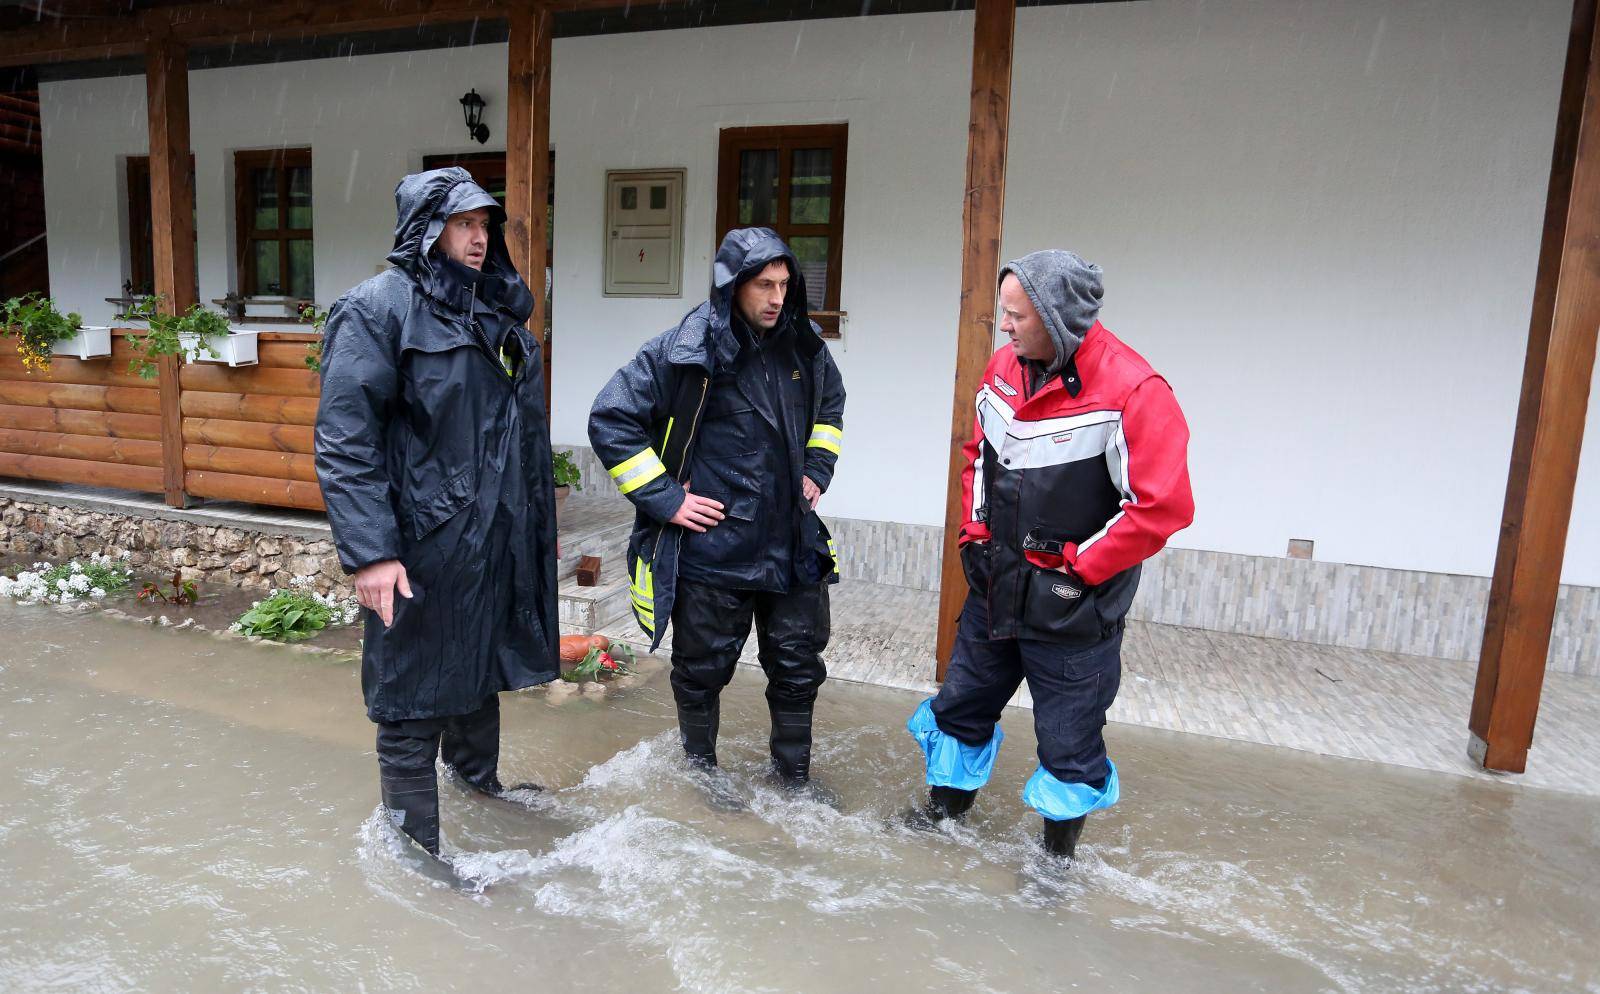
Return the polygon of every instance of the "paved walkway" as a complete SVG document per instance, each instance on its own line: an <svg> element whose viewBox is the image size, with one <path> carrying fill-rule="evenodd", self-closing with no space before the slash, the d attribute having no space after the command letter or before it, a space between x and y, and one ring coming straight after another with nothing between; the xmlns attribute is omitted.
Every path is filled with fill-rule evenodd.
<svg viewBox="0 0 1600 994"><path fill-rule="evenodd" d="M1466 757L1468 719L1476 667L1468 663L1134 622L1125 637L1123 685L1110 720L1460 775L1600 796L1600 680L1556 673L1546 677L1536 738L1526 774L1510 777L1478 771ZM937 595L926 591L847 581L833 588L833 633L827 660L831 678L893 686L933 695ZM607 635L640 643L642 634L629 618L604 627ZM1014 706L1032 707L1025 686L1013 701ZM754 638L749 640L743 662L755 665Z"/></svg>

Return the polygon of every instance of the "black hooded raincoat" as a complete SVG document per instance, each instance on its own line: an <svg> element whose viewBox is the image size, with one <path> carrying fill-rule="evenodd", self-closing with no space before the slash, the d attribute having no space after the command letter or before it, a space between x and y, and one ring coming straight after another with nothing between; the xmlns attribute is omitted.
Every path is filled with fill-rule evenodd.
<svg viewBox="0 0 1600 994"><path fill-rule="evenodd" d="M398 220L389 270L353 288L333 305L325 331L321 399L316 428L316 464L340 561L347 571L397 558L407 571L413 598L397 597L393 625L386 630L374 612L366 620L362 681L369 718L378 722L460 715L476 711L491 694L551 681L558 673L554 493L539 342L523 326L533 310L533 296L511 265L502 232L503 211L463 168L449 168L407 176L396 189ZM449 214L490 206L490 243L482 273L428 252ZM520 357L508 374L501 350Z"/></svg>
<svg viewBox="0 0 1600 994"><path fill-rule="evenodd" d="M839 370L806 307L806 288L798 261L770 228L745 228L727 234L715 259L711 295L675 327L653 338L601 390L590 413L589 434L594 451L638 512L628 551L634 614L656 648L665 633L675 598L681 556L692 556L705 581L729 589L784 591L792 579L776 570L794 551L794 579L801 583L838 582L837 552L820 517L800 498L803 476L827 491L842 447L845 392ZM769 410L756 368L748 365L742 378L734 372L741 344L733 328L733 300L737 284L775 261L787 262L791 276L781 323L792 336L797 369L777 371L791 400L781 413ZM702 535L667 524L684 500L684 487L661 465L660 454L671 428L667 421L681 378L694 373L710 377L704 412L687 466L693 491L723 503L725 519ZM772 482L786 478L789 503L783 507Z"/></svg>

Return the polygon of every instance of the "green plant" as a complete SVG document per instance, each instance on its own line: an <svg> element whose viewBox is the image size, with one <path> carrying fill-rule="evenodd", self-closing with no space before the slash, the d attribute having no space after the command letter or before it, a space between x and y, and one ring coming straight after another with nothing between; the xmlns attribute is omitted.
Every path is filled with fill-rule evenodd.
<svg viewBox="0 0 1600 994"><path fill-rule="evenodd" d="M308 344L305 365L311 371L320 373L323 347L322 334L329 315L329 311L319 311L313 303L302 305L299 316L311 324L312 331L319 336L318 340Z"/></svg>
<svg viewBox="0 0 1600 994"><path fill-rule="evenodd" d="M312 637L330 624L351 624L357 616L357 604L353 598L340 599L316 593L312 588L310 577L295 578L288 590L273 589L266 599L254 603L231 627L233 631L246 635L287 642L301 641Z"/></svg>
<svg viewBox="0 0 1600 994"><path fill-rule="evenodd" d="M571 486L577 490L582 490L581 474L570 450L553 451L553 473L555 486Z"/></svg>
<svg viewBox="0 0 1600 994"><path fill-rule="evenodd" d="M164 356L180 356L186 352L184 336L195 336L195 349L204 349L214 358L219 356L210 339L229 335L230 328L226 317L218 312L207 310L197 303L181 314L169 314L160 310L160 297L145 296L127 310L127 317L147 321L148 329L144 334L130 337L129 342L140 355L130 361L129 370L146 379L154 378L158 371L157 360Z"/></svg>
<svg viewBox="0 0 1600 994"><path fill-rule="evenodd" d="M569 682L593 681L603 676L619 676L633 674L635 659L633 651L626 643L612 642L608 650L597 647L591 648L585 658L572 669L562 674L562 679Z"/></svg>
<svg viewBox="0 0 1600 994"><path fill-rule="evenodd" d="M76 313L62 314L49 297L35 293L9 299L0 304L0 337L15 336L19 354L27 371L49 369L55 343L79 333L83 319Z"/></svg>
<svg viewBox="0 0 1600 994"><path fill-rule="evenodd" d="M171 605L185 606L194 604L198 600L197 583L192 580L183 580L181 571L175 571L170 582L172 590L170 597L156 583L147 581L136 596L138 601L153 603L157 600Z"/></svg>

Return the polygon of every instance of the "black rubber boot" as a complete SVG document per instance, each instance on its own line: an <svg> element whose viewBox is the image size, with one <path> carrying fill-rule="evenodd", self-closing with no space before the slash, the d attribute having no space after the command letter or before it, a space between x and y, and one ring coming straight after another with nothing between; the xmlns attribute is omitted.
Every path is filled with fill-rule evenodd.
<svg viewBox="0 0 1600 994"><path fill-rule="evenodd" d="M719 728L720 708L719 701L714 700L707 704L678 704L677 711L681 742L689 765L698 773L697 784L707 805L717 811L727 813L747 812L748 806L739 794L731 777L719 768L715 749Z"/></svg>
<svg viewBox="0 0 1600 994"><path fill-rule="evenodd" d="M680 732L680 740L686 756L692 765L701 769L711 769L717 767L716 746L719 724L719 701L713 700L708 704L686 704L680 702L677 706L677 714Z"/></svg>
<svg viewBox="0 0 1600 994"><path fill-rule="evenodd" d="M963 818L975 801L977 790L966 790L945 786L934 786L930 788L926 809L930 817L936 820Z"/></svg>
<svg viewBox="0 0 1600 994"><path fill-rule="evenodd" d="M433 857L438 857L440 850L440 830L438 794L436 777L431 770L426 773L407 776L380 776L380 784L383 803L395 825Z"/></svg>
<svg viewBox="0 0 1600 994"><path fill-rule="evenodd" d="M479 795L513 803L518 802L506 796L509 792L520 791L542 792L545 788L539 784L531 782L520 782L510 786L504 785L495 773L485 777L469 777L460 768L445 765L446 774L452 781Z"/></svg>
<svg viewBox="0 0 1600 994"><path fill-rule="evenodd" d="M796 786L803 785L810 777L813 708L809 705L773 704L768 706L771 719L770 749L775 773L781 782Z"/></svg>
<svg viewBox="0 0 1600 994"><path fill-rule="evenodd" d="M509 790L501 783L497 772L500 732L500 715L497 695L492 695L477 711L450 719L441 734L440 757L451 776L477 793L499 799ZM519 783L510 790L542 790L541 786L531 783Z"/></svg>
<svg viewBox="0 0 1600 994"><path fill-rule="evenodd" d="M1045 851L1051 855L1061 857L1068 861L1072 860L1075 854L1075 848L1083 829L1086 819L1086 814L1077 818L1062 820L1044 819L1042 841Z"/></svg>
<svg viewBox="0 0 1600 994"><path fill-rule="evenodd" d="M936 831L940 822L949 819L962 820L975 801L978 791L942 786L932 786L929 790L929 796L922 804L911 808L904 812L902 819L906 826L919 831Z"/></svg>
<svg viewBox="0 0 1600 994"><path fill-rule="evenodd" d="M812 705L776 704L768 702L772 725L769 743L772 759L772 780L782 790L839 810L842 800L837 793L811 776L810 767L813 709Z"/></svg>

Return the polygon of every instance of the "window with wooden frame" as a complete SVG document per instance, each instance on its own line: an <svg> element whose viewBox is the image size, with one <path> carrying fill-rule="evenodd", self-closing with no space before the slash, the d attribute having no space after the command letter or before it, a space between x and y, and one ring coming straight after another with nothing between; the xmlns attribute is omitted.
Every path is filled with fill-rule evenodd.
<svg viewBox="0 0 1600 994"><path fill-rule="evenodd" d="M149 156L129 156L126 163L129 247L130 251L128 287L134 296L154 295L154 265ZM190 155L190 191L194 191L194 159ZM196 288L198 297L198 267L196 267Z"/></svg>
<svg viewBox="0 0 1600 994"><path fill-rule="evenodd" d="M244 297L279 296L310 300L314 297L311 150L305 148L235 152L235 183L237 210L237 268L240 292Z"/></svg>
<svg viewBox="0 0 1600 994"><path fill-rule="evenodd" d="M764 226L774 229L795 252L806 285L808 309L827 338L839 338L841 316L840 293L848 125L758 127L725 129L720 135L716 239L717 247L727 232L737 227Z"/></svg>

